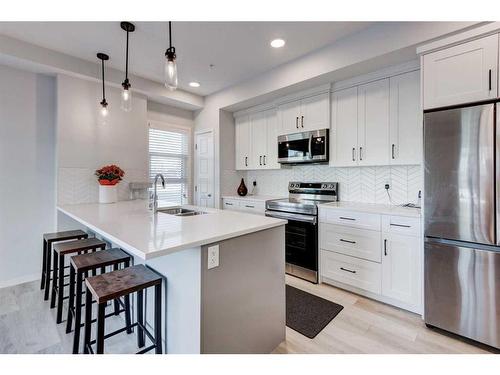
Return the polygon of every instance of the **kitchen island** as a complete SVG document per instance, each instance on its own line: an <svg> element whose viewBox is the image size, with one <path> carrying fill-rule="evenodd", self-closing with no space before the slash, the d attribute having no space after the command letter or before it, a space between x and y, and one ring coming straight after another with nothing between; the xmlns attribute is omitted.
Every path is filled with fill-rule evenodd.
<svg viewBox="0 0 500 375"><path fill-rule="evenodd" d="M181 217L162 212L154 214L147 207L147 201L138 200L106 204L63 205L58 207L58 230L82 228L109 242L110 246L121 248L132 256L135 264L145 264L164 276L163 311L165 332L163 336L167 353L269 353L285 339L285 298L284 257L285 251L284 220L230 211L189 206L183 207L206 212L201 215ZM208 247L218 246L218 266L208 269ZM153 309L146 303L146 324L151 326ZM152 296L145 300L152 302Z"/></svg>

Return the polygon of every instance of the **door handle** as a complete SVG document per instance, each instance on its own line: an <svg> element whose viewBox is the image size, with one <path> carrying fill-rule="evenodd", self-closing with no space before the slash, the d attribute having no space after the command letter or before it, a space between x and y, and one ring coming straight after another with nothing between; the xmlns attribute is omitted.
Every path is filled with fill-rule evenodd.
<svg viewBox="0 0 500 375"><path fill-rule="evenodd" d="M262 156L259 156L259 163L262 167Z"/></svg>
<svg viewBox="0 0 500 375"><path fill-rule="evenodd" d="M392 144L391 149L392 160L393 159L395 159L395 144Z"/></svg>
<svg viewBox="0 0 500 375"><path fill-rule="evenodd" d="M489 83L489 91L493 90L492 89L492 71L493 70L489 69L489 73L488 77Z"/></svg>
<svg viewBox="0 0 500 375"><path fill-rule="evenodd" d="M384 256L387 256L387 239L384 239Z"/></svg>
<svg viewBox="0 0 500 375"><path fill-rule="evenodd" d="M341 238L340 241L343 242L354 244L356 243L356 241L346 240Z"/></svg>
<svg viewBox="0 0 500 375"><path fill-rule="evenodd" d="M352 151L352 161L355 161L355 149L353 146Z"/></svg>
<svg viewBox="0 0 500 375"><path fill-rule="evenodd" d="M304 128L304 116L301 116L301 127Z"/></svg>
<svg viewBox="0 0 500 375"><path fill-rule="evenodd" d="M357 271L347 269L342 267L340 267L341 270L355 274L356 272Z"/></svg>
<svg viewBox="0 0 500 375"><path fill-rule="evenodd" d="M359 147L359 160L362 161L363 160L362 157L362 147Z"/></svg>
<svg viewBox="0 0 500 375"><path fill-rule="evenodd" d="M298 121L298 117L296 117L296 128L298 129L299 128Z"/></svg>
<svg viewBox="0 0 500 375"><path fill-rule="evenodd" d="M211 194L207 194L208 199L209 198L213 196Z"/></svg>

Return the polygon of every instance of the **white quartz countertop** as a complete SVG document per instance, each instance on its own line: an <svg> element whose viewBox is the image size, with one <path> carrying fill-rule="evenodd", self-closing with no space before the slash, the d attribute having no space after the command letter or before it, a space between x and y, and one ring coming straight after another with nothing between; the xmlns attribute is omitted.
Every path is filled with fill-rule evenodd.
<svg viewBox="0 0 500 375"><path fill-rule="evenodd" d="M135 200L133 201L124 201L111 204L89 204L67 205L58 206L57 209L122 248L143 259L150 259L186 249L200 246L287 224L285 220L227 210L223 210L182 205L182 207L208 212L203 215L181 217L159 212L155 216L147 207L147 200Z"/></svg>
<svg viewBox="0 0 500 375"><path fill-rule="evenodd" d="M362 212L371 213L402 216L409 217L414 217L418 218L421 217L420 209L416 208L404 207L395 205L377 204L354 202L333 202L317 205L321 208L328 208L339 209Z"/></svg>
<svg viewBox="0 0 500 375"><path fill-rule="evenodd" d="M240 195L226 195L221 197L224 199L241 200L248 200L265 202L269 200L280 199L286 198L284 197L276 196L256 195L238 196Z"/></svg>

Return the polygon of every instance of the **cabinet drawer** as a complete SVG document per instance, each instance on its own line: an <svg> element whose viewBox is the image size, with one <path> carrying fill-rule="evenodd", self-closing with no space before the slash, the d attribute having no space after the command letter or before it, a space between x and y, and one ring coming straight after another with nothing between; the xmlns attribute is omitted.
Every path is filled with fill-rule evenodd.
<svg viewBox="0 0 500 375"><path fill-rule="evenodd" d="M330 224L320 223L320 248L322 249L377 262L381 262L381 233L377 231L354 228Z"/></svg>
<svg viewBox="0 0 500 375"><path fill-rule="evenodd" d="M320 250L321 262L321 275L330 279L350 285L370 292L380 294L381 290L381 265L378 263L367 261L328 251Z"/></svg>
<svg viewBox="0 0 500 375"><path fill-rule="evenodd" d="M353 211L348 211L335 209L325 208L320 208L320 222L335 224L365 229L380 230L380 215Z"/></svg>
<svg viewBox="0 0 500 375"><path fill-rule="evenodd" d="M265 203L263 202L253 201L241 200L240 203L240 210L250 213L253 213L264 214L265 210Z"/></svg>
<svg viewBox="0 0 500 375"><path fill-rule="evenodd" d="M240 208L240 202L237 200L235 200L223 199L223 209L232 210L239 210Z"/></svg>
<svg viewBox="0 0 500 375"><path fill-rule="evenodd" d="M387 233L391 233L404 235L415 236L419 236L420 234L421 222L420 218L407 217L387 215L382 215L382 231Z"/></svg>

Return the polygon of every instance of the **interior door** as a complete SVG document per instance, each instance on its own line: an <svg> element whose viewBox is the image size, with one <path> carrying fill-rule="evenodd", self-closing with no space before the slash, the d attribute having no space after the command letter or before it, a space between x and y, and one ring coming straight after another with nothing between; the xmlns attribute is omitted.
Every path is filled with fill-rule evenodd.
<svg viewBox="0 0 500 375"><path fill-rule="evenodd" d="M388 149L391 165L404 165L421 164L422 160L422 112L420 104L420 71L414 71L389 78L390 80L390 148Z"/></svg>
<svg viewBox="0 0 500 375"><path fill-rule="evenodd" d="M494 138L493 104L492 104L425 113L424 118L424 153L425 175L424 182L425 236L487 244L495 244L495 203Z"/></svg>
<svg viewBox="0 0 500 375"><path fill-rule="evenodd" d="M382 79L358 87L358 146L359 158L358 165L389 165L389 156L387 151L389 148L389 79Z"/></svg>
<svg viewBox="0 0 500 375"><path fill-rule="evenodd" d="M207 132L197 133L195 141L196 161L195 187L196 205L203 207L215 207L214 192L214 145L213 134L212 130Z"/></svg>
<svg viewBox="0 0 500 375"><path fill-rule="evenodd" d="M337 91L332 94L332 133L330 139L330 145L331 165L340 167L343 166L355 166L358 162L358 155L357 151L358 143L358 96L357 86L343 90Z"/></svg>

